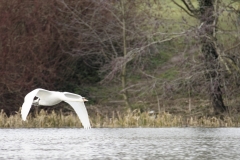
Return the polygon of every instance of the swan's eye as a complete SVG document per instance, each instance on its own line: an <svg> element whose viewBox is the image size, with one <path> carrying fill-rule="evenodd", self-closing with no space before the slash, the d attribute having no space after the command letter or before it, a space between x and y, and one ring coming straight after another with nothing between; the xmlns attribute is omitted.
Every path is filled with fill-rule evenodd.
<svg viewBox="0 0 240 160"><path fill-rule="evenodd" d="M34 97L34 100L37 100L38 98L39 97Z"/></svg>

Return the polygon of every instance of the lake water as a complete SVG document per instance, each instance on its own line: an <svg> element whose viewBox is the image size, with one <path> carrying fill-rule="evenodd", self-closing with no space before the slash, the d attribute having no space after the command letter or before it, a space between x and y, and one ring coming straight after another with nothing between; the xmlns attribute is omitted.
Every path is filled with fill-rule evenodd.
<svg viewBox="0 0 240 160"><path fill-rule="evenodd" d="M228 159L226 160L240 159L240 128L149 128L109 129L105 128L85 130L80 128L76 129L54 129L0 129L0 159L20 159L24 160L43 159L77 159L81 160L98 159L110 159L116 160L121 159L132 160L136 159L163 160L175 160L188 159L193 160L198 159L221 160Z"/></svg>

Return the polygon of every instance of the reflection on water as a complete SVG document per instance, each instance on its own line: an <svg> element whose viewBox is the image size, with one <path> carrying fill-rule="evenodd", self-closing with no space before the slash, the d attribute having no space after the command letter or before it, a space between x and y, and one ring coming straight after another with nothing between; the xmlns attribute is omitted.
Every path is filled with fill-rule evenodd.
<svg viewBox="0 0 240 160"><path fill-rule="evenodd" d="M80 129L0 129L0 159L82 159L154 159L162 159L166 160L171 159L222 159L240 159L240 128L131 128L129 129L92 129L88 130Z"/></svg>

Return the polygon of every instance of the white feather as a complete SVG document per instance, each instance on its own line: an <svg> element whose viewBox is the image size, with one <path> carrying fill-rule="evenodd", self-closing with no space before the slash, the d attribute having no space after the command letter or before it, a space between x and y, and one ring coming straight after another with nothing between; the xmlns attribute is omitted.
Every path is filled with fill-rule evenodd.
<svg viewBox="0 0 240 160"><path fill-rule="evenodd" d="M90 124L87 111L85 106L84 103L84 102L67 101L66 101L64 101L73 107L79 118L84 127L84 128L88 129L92 128L90 126Z"/></svg>
<svg viewBox="0 0 240 160"><path fill-rule="evenodd" d="M25 121L28 114L33 103L38 103L38 105L48 106L52 106L57 104L63 101L71 105L77 114L84 127L88 129L91 128L89 120L88 113L84 104L84 100L82 96L75 94L67 92L47 91L49 90L41 89L39 88L32 91L25 96L24 101L21 112L22 118ZM38 100L34 100L34 97L38 97L39 98Z"/></svg>

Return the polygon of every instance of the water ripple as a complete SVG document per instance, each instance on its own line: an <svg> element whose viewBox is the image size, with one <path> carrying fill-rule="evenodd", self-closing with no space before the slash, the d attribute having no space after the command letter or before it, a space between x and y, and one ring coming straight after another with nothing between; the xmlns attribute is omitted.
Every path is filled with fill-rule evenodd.
<svg viewBox="0 0 240 160"><path fill-rule="evenodd" d="M89 130L79 129L71 129L67 128L65 129L0 129L0 159L67 159L79 159L83 160L96 159L123 159L127 160L138 159L160 159L167 160L176 159L180 160L205 159L240 159L240 145L239 141L240 137L240 128L149 128L109 129L93 129Z"/></svg>

